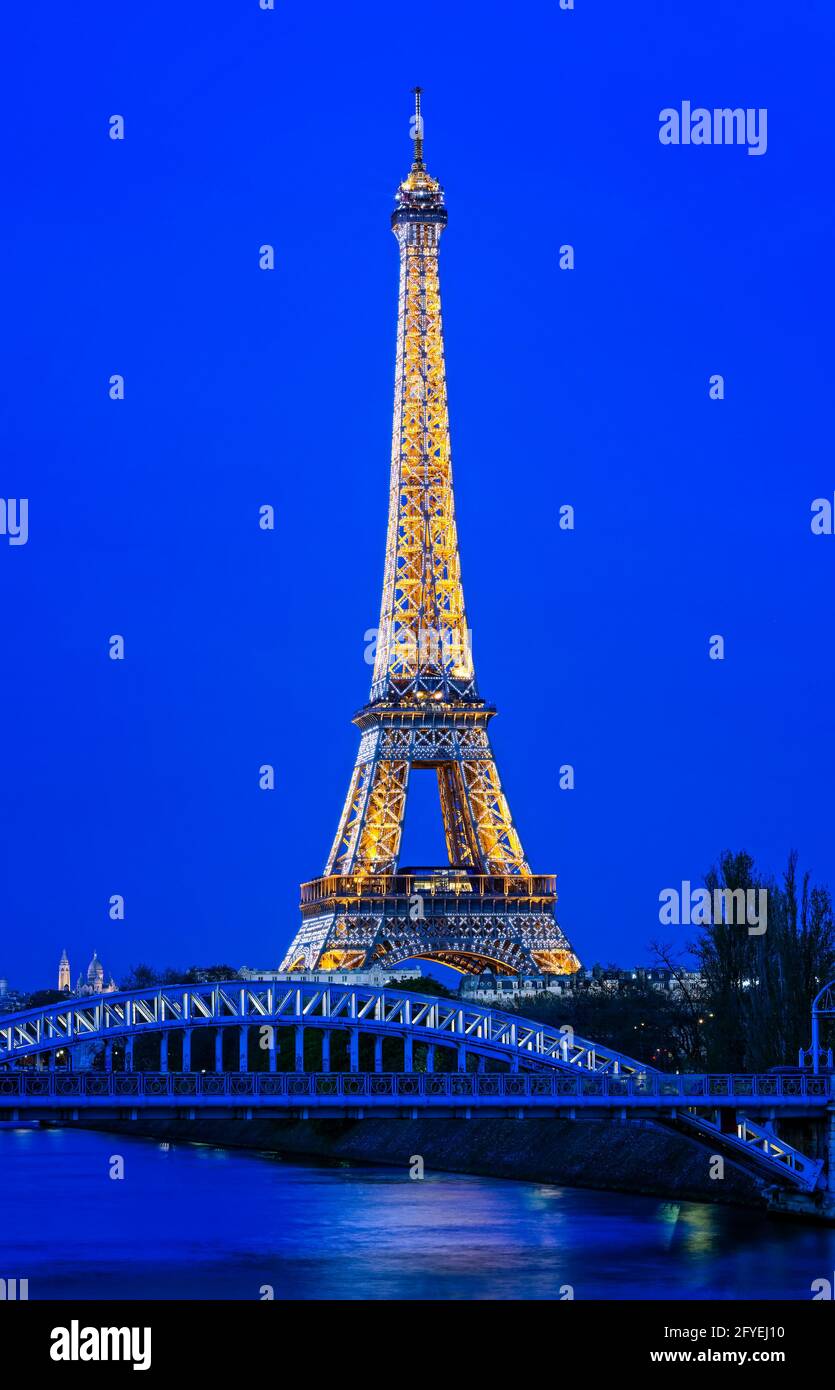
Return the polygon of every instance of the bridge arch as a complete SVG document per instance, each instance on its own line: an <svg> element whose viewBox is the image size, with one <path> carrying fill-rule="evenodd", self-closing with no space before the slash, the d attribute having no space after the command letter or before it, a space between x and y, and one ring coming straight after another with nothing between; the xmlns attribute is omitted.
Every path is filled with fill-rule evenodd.
<svg viewBox="0 0 835 1390"><path fill-rule="evenodd" d="M328 1036L335 1030L348 1032L351 1070L357 1070L359 1035L404 1040L404 1069L411 1070L414 1042L456 1049L461 1070L470 1056L506 1063L513 1070L587 1070L625 1075L653 1070L630 1058L576 1036L570 1028L559 1029L481 1005L381 987L290 980L285 982L158 985L143 990L61 1001L0 1019L0 1068L7 1069L48 1054L54 1067L56 1057L86 1044L181 1032L188 1040L196 1029L214 1028L218 1035L230 1028L249 1030L252 1026L321 1030Z"/></svg>

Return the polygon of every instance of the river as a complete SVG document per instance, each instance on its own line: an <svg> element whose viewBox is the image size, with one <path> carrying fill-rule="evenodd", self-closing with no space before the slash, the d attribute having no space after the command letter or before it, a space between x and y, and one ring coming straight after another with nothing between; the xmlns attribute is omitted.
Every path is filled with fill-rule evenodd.
<svg viewBox="0 0 835 1390"><path fill-rule="evenodd" d="M573 1291L575 1299L810 1298L813 1279L831 1277L835 1264L835 1230L782 1220L739 1209L432 1172L419 1181L397 1169L332 1166L282 1161L272 1156L78 1131L0 1129L0 1277L29 1279L29 1299L162 1298L260 1299L268 1286L276 1299L554 1299ZM111 1177L114 1154L123 1159L124 1177Z"/></svg>

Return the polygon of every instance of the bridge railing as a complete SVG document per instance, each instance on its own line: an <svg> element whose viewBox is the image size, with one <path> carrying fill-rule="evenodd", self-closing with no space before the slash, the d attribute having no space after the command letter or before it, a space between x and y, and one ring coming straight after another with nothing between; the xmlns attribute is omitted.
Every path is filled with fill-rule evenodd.
<svg viewBox="0 0 835 1390"><path fill-rule="evenodd" d="M0 1110L21 1101L49 1101L84 1104L110 1100L179 1100L185 1105L214 1099L271 1100L302 1104L336 1098L353 1101L390 1099L395 1103L446 1099L454 1103L479 1105L494 1102L573 1104L615 1106L638 1102L688 1108L728 1104L771 1102L782 1108L807 1103L823 1106L835 1095L835 1076L685 1074L673 1076L656 1073L640 1075L541 1073L373 1073L356 1072L296 1073L237 1072L213 1073L85 1072L0 1073Z"/></svg>

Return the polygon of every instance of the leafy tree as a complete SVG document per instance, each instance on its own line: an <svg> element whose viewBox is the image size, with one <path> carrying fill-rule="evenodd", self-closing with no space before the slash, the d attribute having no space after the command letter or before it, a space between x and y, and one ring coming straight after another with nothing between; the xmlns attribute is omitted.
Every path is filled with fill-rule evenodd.
<svg viewBox="0 0 835 1390"><path fill-rule="evenodd" d="M575 981L573 993L563 996L544 993L513 1002L513 1011L556 1028L569 1027L579 1036L591 1039L659 1069L668 1070L679 1068L688 1061L692 1040L689 1011L670 991L655 989L646 979L620 980L610 988L599 979Z"/></svg>
<svg viewBox="0 0 835 1390"><path fill-rule="evenodd" d="M212 983L238 979L239 975L238 969L230 965L220 964L206 967L191 966L185 973L177 972L177 982L193 984L205 982Z"/></svg>
<svg viewBox="0 0 835 1390"><path fill-rule="evenodd" d="M120 988L124 990L137 990L147 988L159 982L159 977L152 967L144 963L141 963L130 967L128 972L121 982Z"/></svg>
<svg viewBox="0 0 835 1390"><path fill-rule="evenodd" d="M399 990L409 991L434 996L449 998L457 998L457 992L450 989L440 981L431 976L415 975L415 976L392 982L391 988Z"/></svg>
<svg viewBox="0 0 835 1390"><path fill-rule="evenodd" d="M59 1002L66 1001L67 997L66 992L53 989L43 989L34 992L27 997L24 1008L36 1008Z"/></svg>

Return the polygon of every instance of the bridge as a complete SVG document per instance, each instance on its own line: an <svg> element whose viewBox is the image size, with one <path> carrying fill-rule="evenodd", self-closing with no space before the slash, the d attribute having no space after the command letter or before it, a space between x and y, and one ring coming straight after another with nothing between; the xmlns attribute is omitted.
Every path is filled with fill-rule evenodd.
<svg viewBox="0 0 835 1390"><path fill-rule="evenodd" d="M154 986L140 991L71 999L7 1016L0 1021L0 1120L60 1123L166 1117L186 1121L199 1115L235 1119L263 1118L474 1117L644 1118L673 1128L782 1188L804 1194L835 1192L835 1163L805 1154L779 1136L776 1126L790 1119L823 1122L825 1152L835 1154L835 1077L830 1073L666 1074L573 1033L476 1004L365 985L289 982ZM192 1066L195 1038L209 1066ZM133 1064L140 1039L143 1052L141 1069Z"/></svg>
<svg viewBox="0 0 835 1390"><path fill-rule="evenodd" d="M348 1070L358 1071L360 1036L375 1039L374 1071L382 1071L382 1041L397 1039L402 1046L402 1071L413 1071L415 1043L427 1046L426 1069L433 1070L437 1049L453 1049L459 1070L466 1070L470 1059L504 1063L514 1071L526 1066L582 1068L593 1071L631 1072L647 1070L639 1062L576 1036L571 1029L558 1030L478 1005L377 987L346 985L335 986L303 981L284 984L236 984L154 986L144 990L70 1000L11 1015L0 1021L0 1068L31 1058L46 1058L52 1068L72 1049L99 1041L105 1045L105 1070L113 1070L114 1043L124 1040L124 1070L132 1071L135 1039L153 1033L159 1040L159 1071L169 1071L169 1043L174 1034L182 1044L181 1071L190 1072L192 1038L195 1030L214 1029L215 1071L224 1071L224 1033L236 1029L238 1070L249 1071L254 1044L270 1071L276 1071L279 1028L294 1028L297 1070L303 1070L305 1032L313 1029L321 1040L321 1071L330 1072L330 1042L334 1031L348 1033Z"/></svg>

